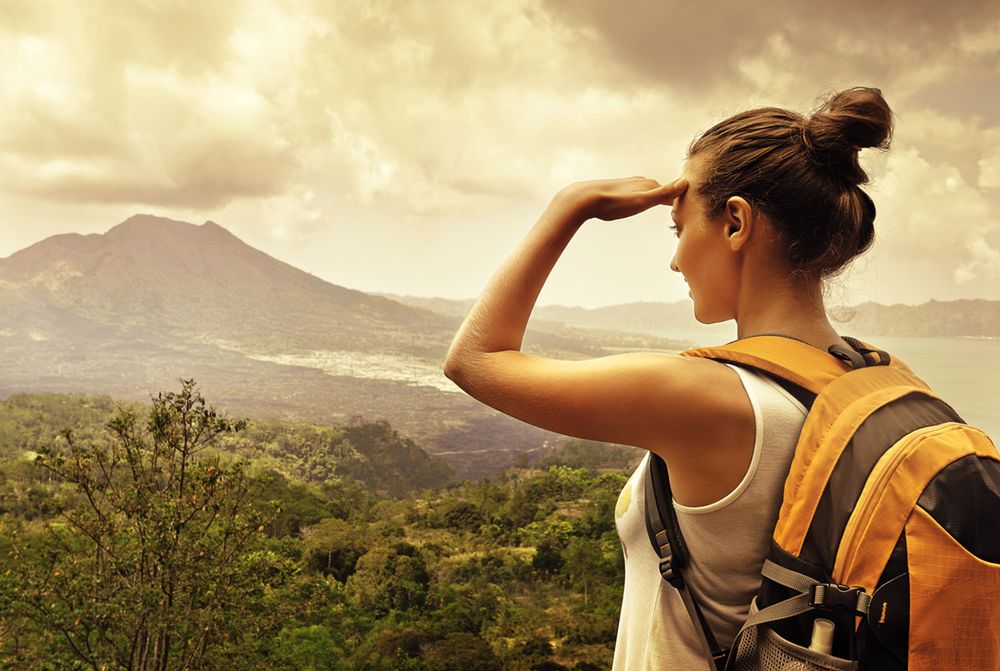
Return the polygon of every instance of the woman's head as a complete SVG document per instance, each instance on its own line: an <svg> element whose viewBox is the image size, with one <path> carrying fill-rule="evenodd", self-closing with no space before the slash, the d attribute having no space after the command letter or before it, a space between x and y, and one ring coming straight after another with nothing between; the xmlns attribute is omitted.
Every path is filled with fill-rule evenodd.
<svg viewBox="0 0 1000 671"><path fill-rule="evenodd" d="M710 219L721 214L732 197L742 197L753 209L765 216L775 234L776 252L791 274L816 280L836 274L849 262L870 247L874 238L875 205L861 187L869 178L858 162L858 150L871 147L888 148L892 127L892 112L877 88L852 88L835 94L809 116L778 108L762 108L739 113L711 127L693 142L689 149L689 162L696 162L700 176L696 194Z"/></svg>

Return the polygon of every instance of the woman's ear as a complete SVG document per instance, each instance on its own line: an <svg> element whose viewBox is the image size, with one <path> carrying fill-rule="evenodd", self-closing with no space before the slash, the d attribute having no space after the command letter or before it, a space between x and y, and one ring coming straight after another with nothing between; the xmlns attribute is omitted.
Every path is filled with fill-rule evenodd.
<svg viewBox="0 0 1000 671"><path fill-rule="evenodd" d="M752 232L754 211L748 202L740 196L733 196L727 200L723 214L724 227L728 243L733 251L738 251L742 249L749 239Z"/></svg>

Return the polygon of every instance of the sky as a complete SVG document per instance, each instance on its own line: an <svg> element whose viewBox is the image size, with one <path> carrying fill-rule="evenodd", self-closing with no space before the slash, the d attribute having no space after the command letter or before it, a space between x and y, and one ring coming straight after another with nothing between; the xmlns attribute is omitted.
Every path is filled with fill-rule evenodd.
<svg viewBox="0 0 1000 671"><path fill-rule="evenodd" d="M965 298L1000 299L1000 3L981 0L805 3L787 0L766 3L579 0L427 1L345 0L118 1L0 0L0 259L55 233L103 233L135 213L154 214L199 224L212 219L254 247L331 282L366 291L455 298L473 298L560 188L578 180L641 175L668 182L678 175L690 140L716 122L746 108L775 105L807 113L833 91L858 85L879 87L896 114L896 132L889 152L862 151L878 211L876 247L829 287L837 303L908 303ZM686 286L668 267L675 244L666 207L621 222L587 222L553 271L539 302L589 306L687 298Z"/></svg>

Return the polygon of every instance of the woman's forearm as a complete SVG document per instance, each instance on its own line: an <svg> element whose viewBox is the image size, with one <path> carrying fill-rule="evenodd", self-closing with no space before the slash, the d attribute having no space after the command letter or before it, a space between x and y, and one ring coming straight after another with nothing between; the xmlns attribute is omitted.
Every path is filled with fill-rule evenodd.
<svg viewBox="0 0 1000 671"><path fill-rule="evenodd" d="M445 374L452 379L466 366L481 356L500 351L520 350L528 321L537 298L551 271L575 233L587 218L575 200L563 192L555 196L536 223L514 251L494 274L462 324L453 341L445 363Z"/></svg>
<svg viewBox="0 0 1000 671"><path fill-rule="evenodd" d="M475 389L501 372L511 376L513 368L525 361L508 353L520 351L526 327L536 300L553 267L580 226L591 217L608 221L629 217L658 205L671 204L686 191L687 181L680 179L665 185L643 176L619 179L581 182L569 186L557 193L535 225L493 276L456 334L445 362L444 374L478 398ZM494 396L506 393L503 389L493 389ZM504 369L490 367L492 362Z"/></svg>

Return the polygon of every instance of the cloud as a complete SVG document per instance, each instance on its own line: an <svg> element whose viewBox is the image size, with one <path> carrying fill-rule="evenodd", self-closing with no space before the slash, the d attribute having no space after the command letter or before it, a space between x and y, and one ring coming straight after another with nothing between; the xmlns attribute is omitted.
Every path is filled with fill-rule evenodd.
<svg viewBox="0 0 1000 671"><path fill-rule="evenodd" d="M76 202L121 202L161 205L212 206L236 197L280 194L290 182L296 167L294 141L282 119L281 99L266 96L260 82L246 75L237 28L253 21L252 12L239 13L243 3L163 3L148 5L137 3L90 3L76 12L61 11L56 3L19 6L18 32L2 33L0 55L6 64L0 82L0 163L11 178L5 188L46 198Z"/></svg>
<svg viewBox="0 0 1000 671"><path fill-rule="evenodd" d="M966 284L980 277L991 279L1000 278L1000 251L992 246L980 235L972 238L966 248L967 258L955 271L955 283L962 285Z"/></svg>
<svg viewBox="0 0 1000 671"><path fill-rule="evenodd" d="M979 172L978 184L980 188L987 189L1000 189L1000 146L996 142L990 143L992 150L988 150L988 153L977 161ZM994 135L1000 136L1000 132Z"/></svg>
<svg viewBox="0 0 1000 671"><path fill-rule="evenodd" d="M427 274L409 248L468 248L534 214L558 188L576 180L642 174L666 181L676 174L691 138L718 120L744 108L776 104L806 111L826 92L857 84L879 85L898 114L897 149L873 163L885 258L904 265L908 253L934 269L935 282L912 289L903 275L884 270L900 296L947 290L986 293L998 234L990 214L1000 206L1000 84L996 61L1000 6L968 0L811 5L782 0L766 8L733 0L707 5L692 3L526 0L472 5L444 0L338 0L124 3L102 0L67 7L58 0L6 0L0 17L0 164L3 201L37 209L7 212L8 220L40 221L40 212L132 212L141 209L198 222L210 217L257 244L289 252L333 245L391 239L401 261L386 262L403 281L422 281ZM604 265L616 276L632 277L638 256L600 257L602 244L583 245L575 267ZM346 252L337 257L338 282L375 286L373 263ZM956 217L956 236L937 247L913 243L902 224L927 234ZM924 180L955 178L958 191L930 204L912 196ZM662 298L662 286L637 282L599 301ZM451 253L454 277L480 277L483 260ZM471 295L480 287L450 281L456 295ZM595 297L568 297L567 302L594 303Z"/></svg>
<svg viewBox="0 0 1000 671"><path fill-rule="evenodd" d="M981 295L1000 273L1000 253L992 238L1000 229L1000 218L996 214L995 200L970 183L956 166L929 162L913 147L896 148L890 153L884 173L872 184L871 193L878 207L876 223L877 241L872 256L865 264L869 282L873 283L883 301L915 302L914 297L953 299L961 296L963 287Z"/></svg>
<svg viewBox="0 0 1000 671"><path fill-rule="evenodd" d="M959 0L947 3L925 0L870 3L863 0L806 4L789 0L769 2L765 11L761 5L730 0L714 3L709 7L688 3L643 0L623 6L603 0L582 0L570 3L548 0L542 3L553 19L577 28L609 60L620 64L629 75L702 93L754 79L754 73L746 71L745 64L766 55L779 35L795 58L794 74L799 81L828 82L831 75L856 83L867 81L903 83L932 70L938 65L964 58L964 64L986 63L990 33L983 33L983 26L1000 20L1000 6L975 0Z"/></svg>

